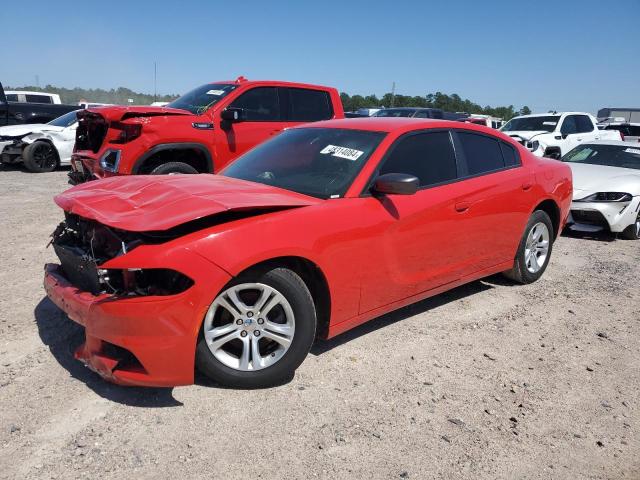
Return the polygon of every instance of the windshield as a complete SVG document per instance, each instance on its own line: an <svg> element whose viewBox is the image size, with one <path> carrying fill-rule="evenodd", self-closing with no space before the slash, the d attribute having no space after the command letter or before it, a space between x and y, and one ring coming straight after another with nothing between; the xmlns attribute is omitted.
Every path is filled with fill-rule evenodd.
<svg viewBox="0 0 640 480"><path fill-rule="evenodd" d="M409 109L382 109L377 112L371 116L378 117L411 117L415 112L415 110Z"/></svg>
<svg viewBox="0 0 640 480"><path fill-rule="evenodd" d="M545 131L550 132L554 131L559 121L560 117L559 115L554 115L552 116L519 117L518 117L511 120L504 125L500 130L504 132L515 131Z"/></svg>
<svg viewBox="0 0 640 480"><path fill-rule="evenodd" d="M284 131L275 138L256 147L238 158L222 171L221 175L274 186L319 198L336 198L344 195L361 168L386 134L380 132L327 128L300 128Z"/></svg>
<svg viewBox="0 0 640 480"><path fill-rule="evenodd" d="M591 144L577 147L566 154L562 159L563 162L572 163L578 163L607 166L635 169L640 170L640 145L637 147L629 147L622 145Z"/></svg>
<svg viewBox="0 0 640 480"><path fill-rule="evenodd" d="M49 125L66 128L72 125L77 122L77 117L76 115L79 110L77 110L68 113L57 118L47 123Z"/></svg>
<svg viewBox="0 0 640 480"><path fill-rule="evenodd" d="M206 84L190 91L167 105L169 107L186 110L194 114L202 114L212 106L223 98L237 87L237 85L231 84Z"/></svg>

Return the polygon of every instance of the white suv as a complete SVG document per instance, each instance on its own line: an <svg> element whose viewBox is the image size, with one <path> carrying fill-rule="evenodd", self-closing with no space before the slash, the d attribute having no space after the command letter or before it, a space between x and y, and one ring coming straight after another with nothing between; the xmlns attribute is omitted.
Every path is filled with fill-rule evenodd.
<svg viewBox="0 0 640 480"><path fill-rule="evenodd" d="M599 140L621 140L620 133L612 130L608 131L598 129L596 118L587 113L579 112L566 112L562 113L533 114L515 117L505 124L500 130L513 138L530 150L535 155L540 157L544 156L559 159L565 154L577 146Z"/></svg>

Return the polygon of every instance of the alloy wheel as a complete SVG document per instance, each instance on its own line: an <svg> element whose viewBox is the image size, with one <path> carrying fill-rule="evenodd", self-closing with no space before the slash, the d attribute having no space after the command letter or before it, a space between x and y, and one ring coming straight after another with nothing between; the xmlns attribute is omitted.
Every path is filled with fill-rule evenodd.
<svg viewBox="0 0 640 480"><path fill-rule="evenodd" d="M33 158L34 162L38 167L42 169L46 169L55 167L56 163L56 157L52 147L48 143L42 142L38 142L39 144L35 146L33 153Z"/></svg>
<svg viewBox="0 0 640 480"><path fill-rule="evenodd" d="M528 271L532 273L537 273L544 265L548 255L550 243L550 233L547 225L541 222L538 222L531 228L527 237L524 253L525 264Z"/></svg>
<svg viewBox="0 0 640 480"><path fill-rule="evenodd" d="M204 320L203 333L209 350L218 361L230 368L241 371L254 371L266 368L277 362L286 354L293 340L295 329L295 318L291 305L281 293L269 285L258 283L243 283L229 288L220 293L211 305Z"/></svg>

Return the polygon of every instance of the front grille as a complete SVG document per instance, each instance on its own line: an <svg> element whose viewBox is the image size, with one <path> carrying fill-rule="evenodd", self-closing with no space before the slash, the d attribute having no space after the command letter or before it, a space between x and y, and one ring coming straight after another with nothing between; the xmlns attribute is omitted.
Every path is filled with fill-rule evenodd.
<svg viewBox="0 0 640 480"><path fill-rule="evenodd" d="M599 211L587 210L571 210L571 216L574 222L584 224L601 226L602 227L609 227L608 223L604 216Z"/></svg>
<svg viewBox="0 0 640 480"><path fill-rule="evenodd" d="M82 112L78 114L79 121L76 133L76 137L75 150L90 150L96 153L100 150L108 129L108 125L106 121L101 115L90 112Z"/></svg>

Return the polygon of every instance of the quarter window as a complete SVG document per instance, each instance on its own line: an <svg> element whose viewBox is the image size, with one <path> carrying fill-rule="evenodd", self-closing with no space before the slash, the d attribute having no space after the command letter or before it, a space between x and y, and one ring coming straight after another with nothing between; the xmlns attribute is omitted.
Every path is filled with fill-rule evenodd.
<svg viewBox="0 0 640 480"><path fill-rule="evenodd" d="M238 108L243 108L246 121L275 121L280 120L280 109L277 91L275 87L258 87L248 91L243 94L231 104L231 107Z"/></svg>
<svg viewBox="0 0 640 480"><path fill-rule="evenodd" d="M501 169L505 167L505 162L499 141L490 137L473 133L463 132L458 132L458 137L460 141L466 161L468 171L468 175L472 176Z"/></svg>
<svg viewBox="0 0 640 480"><path fill-rule="evenodd" d="M289 103L288 120L306 122L324 120L332 118L333 114L332 108L328 92L307 89L295 88L289 88Z"/></svg>
<svg viewBox="0 0 640 480"><path fill-rule="evenodd" d="M390 173L401 173L413 175L419 179L421 187L438 184L456 179L457 175L456 160L449 133L445 131L425 133L411 135L398 140L396 144L380 169L379 175Z"/></svg>
<svg viewBox="0 0 640 480"><path fill-rule="evenodd" d="M510 166L516 166L520 164L519 158L516 152L515 148L510 145L505 144L507 143L500 142L500 146L505 166L509 167Z"/></svg>

